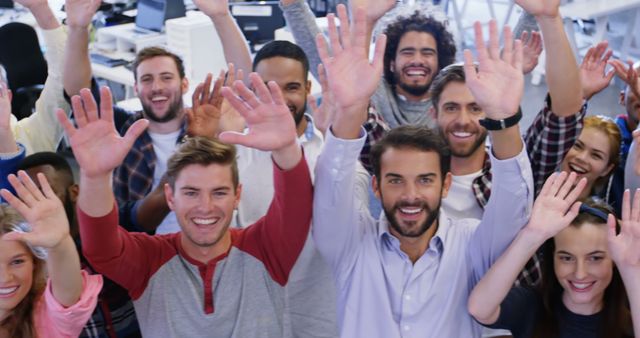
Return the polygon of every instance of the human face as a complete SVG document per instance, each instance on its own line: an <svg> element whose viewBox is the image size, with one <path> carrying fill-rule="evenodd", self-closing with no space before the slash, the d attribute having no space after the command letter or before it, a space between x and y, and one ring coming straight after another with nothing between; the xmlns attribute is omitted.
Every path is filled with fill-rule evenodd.
<svg viewBox="0 0 640 338"><path fill-rule="evenodd" d="M628 119L628 126L630 130L634 130L637 128L640 117L640 98L638 98L628 86L620 94L620 102L625 108ZM640 82L640 79L637 80Z"/></svg>
<svg viewBox="0 0 640 338"><path fill-rule="evenodd" d="M138 65L136 82L134 87L143 107L145 117L153 122L162 123L168 122L180 117L183 108L182 95L188 88L188 83L185 77L181 80L176 63L170 56L159 56L145 60Z"/></svg>
<svg viewBox="0 0 640 338"><path fill-rule="evenodd" d="M578 173L578 178L587 177L588 185L591 189L598 178L607 176L613 168L613 164L609 164L611 156L609 139L604 132L596 128L584 128L578 139L573 146L568 152L563 160L561 167L563 171L570 172L572 171Z"/></svg>
<svg viewBox="0 0 640 338"><path fill-rule="evenodd" d="M33 284L34 264L34 259L31 253L24 244L14 240L6 241L0 239L0 320L7 318L26 296L29 292Z"/></svg>
<svg viewBox="0 0 640 338"><path fill-rule="evenodd" d="M443 183L439 156L436 152L405 148L390 148L381 155L381 177L373 180L373 188L377 197L381 199L385 214L391 226L390 231L393 235L399 238L404 237L414 238L423 236L428 230L430 235L434 234L436 229L434 225L437 220L441 201L446 195L452 178L447 174Z"/></svg>
<svg viewBox="0 0 640 338"><path fill-rule="evenodd" d="M210 164L206 166L197 164L193 164L183 168L177 176L173 190L169 185L165 185L165 195L170 209L174 211L182 231L183 245L188 254L200 249L213 249L221 253L226 252L229 238L227 229L232 219L234 209L238 206L240 195L240 187L234 189L231 169L231 165Z"/></svg>
<svg viewBox="0 0 640 338"><path fill-rule="evenodd" d="M450 147L453 157L458 157L465 158L472 155L484 146L487 135L487 130L479 124L479 120L485 116L481 107L476 103L475 99L464 82L451 82L444 87L439 100L437 112L437 123L440 131L446 141Z"/></svg>
<svg viewBox="0 0 640 338"><path fill-rule="evenodd" d="M311 82L307 80L307 75L304 70L302 63L294 59L282 57L271 57L273 58L264 59L257 64L255 70L265 82L273 81L277 83L283 94L286 103L294 118L296 125L299 125L306 111L307 97L310 93L311 86Z"/></svg>
<svg viewBox="0 0 640 338"><path fill-rule="evenodd" d="M565 306L574 313L588 315L596 313L602 309L605 290L612 280L613 268L613 263L608 253L607 236L607 226L602 224L583 223L580 227L570 226L554 237L555 246L554 259L554 269L556 277L563 289L562 299Z"/></svg>
<svg viewBox="0 0 640 338"><path fill-rule="evenodd" d="M394 61L390 63L391 71L394 73L395 81L398 87L396 89L401 95L419 97L426 95L431 84L433 78L438 71L438 54L436 41L432 35L424 32L411 31L404 34L400 40Z"/></svg>

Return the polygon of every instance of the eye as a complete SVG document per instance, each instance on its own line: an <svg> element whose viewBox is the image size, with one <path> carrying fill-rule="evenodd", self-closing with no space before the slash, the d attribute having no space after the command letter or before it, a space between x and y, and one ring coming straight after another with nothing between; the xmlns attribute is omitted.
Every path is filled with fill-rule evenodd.
<svg viewBox="0 0 640 338"><path fill-rule="evenodd" d="M24 264L27 261L23 258L19 258L12 260L10 263L10 265L16 266Z"/></svg>
<svg viewBox="0 0 640 338"><path fill-rule="evenodd" d="M228 194L228 192L224 191L215 191L213 194L214 197L218 197L218 198L227 196Z"/></svg>
<svg viewBox="0 0 640 338"><path fill-rule="evenodd" d="M571 256L567 255L558 255L558 260L565 263L571 262L575 259Z"/></svg>
<svg viewBox="0 0 640 338"><path fill-rule="evenodd" d="M166 76L162 76L162 80L165 81L169 81L173 79L173 76L169 75L164 75Z"/></svg>
<svg viewBox="0 0 640 338"><path fill-rule="evenodd" d="M583 147L581 143L577 142L576 142L573 147L576 149L580 150L584 148Z"/></svg>
<svg viewBox="0 0 640 338"><path fill-rule="evenodd" d="M191 191L185 191L183 194L188 197L195 197L197 196L197 192L195 191L189 190Z"/></svg>
<svg viewBox="0 0 640 338"><path fill-rule="evenodd" d="M288 85L286 88L287 91L292 92L297 91L301 88L300 87L299 85Z"/></svg>
<svg viewBox="0 0 640 338"><path fill-rule="evenodd" d="M419 180L420 183L423 184L431 184L433 181L434 180L430 177L421 177Z"/></svg>
<svg viewBox="0 0 640 338"><path fill-rule="evenodd" d="M472 105L471 111L474 113L478 114L483 112L482 108L478 105L474 105L473 107Z"/></svg>
<svg viewBox="0 0 640 338"><path fill-rule="evenodd" d="M390 184L398 184L402 183L402 180L399 178L391 178L393 179L389 179L388 182Z"/></svg>
<svg viewBox="0 0 640 338"><path fill-rule="evenodd" d="M591 156L595 159L598 160L603 160L603 156L597 153L595 153Z"/></svg>
<svg viewBox="0 0 640 338"><path fill-rule="evenodd" d="M446 106L444 107L444 111L449 112L454 112L458 111L458 107L453 105L449 105L451 106Z"/></svg>
<svg viewBox="0 0 640 338"><path fill-rule="evenodd" d="M591 256L587 259L589 259L589 261L594 262L598 262L603 260L604 258L604 256L599 256L599 255L597 256Z"/></svg>

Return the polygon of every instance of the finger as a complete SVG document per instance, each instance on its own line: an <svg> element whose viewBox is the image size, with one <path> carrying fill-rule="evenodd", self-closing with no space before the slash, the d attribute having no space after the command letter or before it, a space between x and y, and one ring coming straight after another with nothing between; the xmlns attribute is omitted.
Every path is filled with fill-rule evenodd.
<svg viewBox="0 0 640 338"><path fill-rule="evenodd" d="M569 224L578 216L580 207L582 203L580 202L574 202L566 213L563 218L566 220L566 224Z"/></svg>
<svg viewBox="0 0 640 338"><path fill-rule="evenodd" d="M600 61L602 64L602 62L606 64L613 55L613 50L607 50L603 57L602 57Z"/></svg>
<svg viewBox="0 0 640 338"><path fill-rule="evenodd" d="M316 98L314 95L310 94L309 96L308 94L307 100L308 104L313 116L315 117L318 111L317 99Z"/></svg>
<svg viewBox="0 0 640 338"><path fill-rule="evenodd" d="M353 38L354 42L354 46L360 51L366 51L366 45L370 43L370 41L367 41L367 31L366 16L365 12L363 8L356 8L354 18L355 20L353 30L354 30L354 34Z"/></svg>
<svg viewBox="0 0 640 338"><path fill-rule="evenodd" d="M463 51L464 61L464 71L466 80L469 85L476 82L477 80L477 71L473 61L473 56L471 51L467 49Z"/></svg>
<svg viewBox="0 0 640 338"><path fill-rule="evenodd" d="M213 91L212 91L208 100L209 103L218 108L220 108L222 104L223 100L223 98L220 93L224 83L225 78L224 77L224 71L222 71L219 76L216 80L214 84Z"/></svg>
<svg viewBox="0 0 640 338"><path fill-rule="evenodd" d="M269 81L268 86L268 88L270 92L270 98L272 98L272 102L277 105L285 105L286 107L286 101L285 101L282 93L280 88L276 82L274 81Z"/></svg>
<svg viewBox="0 0 640 338"><path fill-rule="evenodd" d="M617 235L616 222L615 216L612 214L608 214L607 222L608 228L608 240L610 241L614 240Z"/></svg>
<svg viewBox="0 0 640 338"><path fill-rule="evenodd" d="M22 181L18 179L19 178L15 175L12 174L7 177L10 184L14 189L16 193L17 197L26 207L31 208L37 201L28 191L26 187L23 185ZM18 211L17 207L16 208Z"/></svg>
<svg viewBox="0 0 640 338"><path fill-rule="evenodd" d="M257 83L254 83L255 79L252 79L252 73L249 77L254 91L251 91L245 84L240 81L236 81L233 87L238 95L250 108L250 110L257 108L261 104L257 97L255 92L261 90L265 91L266 86L263 82L257 81Z"/></svg>
<svg viewBox="0 0 640 338"><path fill-rule="evenodd" d="M42 191L38 187L32 179L24 170L20 170L19 172L18 170L18 176L21 181L28 191L36 200L41 201L45 199L45 197Z"/></svg>
<svg viewBox="0 0 640 338"><path fill-rule="evenodd" d="M567 199L566 198L573 187L576 179L577 178L577 174L573 172L571 172L567 178L562 184L560 187L556 196L563 199Z"/></svg>
<svg viewBox="0 0 640 338"><path fill-rule="evenodd" d="M329 39L330 43L330 47L332 50L334 55L336 55L342 52L342 46L341 46L339 37L336 24L335 21L335 15L331 13L327 17L328 21Z"/></svg>
<svg viewBox="0 0 640 338"><path fill-rule="evenodd" d="M11 231L6 233L2 236L2 240L7 241L15 241L28 242L28 236L26 236L30 233Z"/></svg>
<svg viewBox="0 0 640 338"><path fill-rule="evenodd" d="M490 20L489 25L489 56L494 60L500 60L500 53L499 34L496 20Z"/></svg>
<svg viewBox="0 0 640 338"><path fill-rule="evenodd" d="M322 92L324 96L324 93L329 91L329 86L327 78L326 71L323 64L321 63L320 63L317 68L318 72L318 79L321 86Z"/></svg>
<svg viewBox="0 0 640 338"><path fill-rule="evenodd" d="M528 41L528 36L529 36L527 31L523 31L521 34L520 39L522 41L526 44L529 45L532 41L533 43L533 35L531 35L531 39L529 40Z"/></svg>
<svg viewBox="0 0 640 338"><path fill-rule="evenodd" d="M329 62L330 54L328 50L327 42L326 42L325 38L322 34L318 34L316 37L316 44L320 58L321 58L322 63L326 63Z"/></svg>
<svg viewBox="0 0 640 338"><path fill-rule="evenodd" d="M248 116L251 109L248 104L237 95L231 88L227 87L223 87L221 91L223 97L227 100L234 110L244 117Z"/></svg>
<svg viewBox="0 0 640 338"><path fill-rule="evenodd" d="M256 73L251 73L249 77L254 90L252 97L256 95L261 103L270 104L273 102L270 92L262 78ZM248 102L251 104L251 101ZM242 92L239 93L243 94Z"/></svg>
<svg viewBox="0 0 640 338"><path fill-rule="evenodd" d="M623 223L625 221L629 221L630 219L631 211L630 190L626 188L623 194L622 210L621 211Z"/></svg>
<svg viewBox="0 0 640 338"><path fill-rule="evenodd" d="M200 106L201 104L200 98L201 98L203 90L204 84L205 83L202 83L198 84L192 95L192 106L194 109Z"/></svg>
<svg viewBox="0 0 640 338"><path fill-rule="evenodd" d="M212 79L212 74L208 72L204 82L203 87L200 98L199 98L201 103L207 102L209 97Z"/></svg>
<svg viewBox="0 0 640 338"><path fill-rule="evenodd" d="M372 64L377 73L381 74L383 69L384 59L384 53L386 48L387 40L387 35L383 34L380 34L377 39L375 45L373 62Z"/></svg>
<svg viewBox="0 0 640 338"><path fill-rule="evenodd" d="M634 222L638 222L640 219L640 189L636 189L633 199L631 211L631 220Z"/></svg>
<svg viewBox="0 0 640 338"><path fill-rule="evenodd" d="M537 54L540 54L541 53L543 49L543 45L541 35L537 32L533 32L532 35L532 40L534 40L534 41L533 45L535 46L535 50Z"/></svg>
<svg viewBox="0 0 640 338"><path fill-rule="evenodd" d="M72 107L73 115L77 124L79 128L82 128L87 125L88 122L85 109L84 108L81 97L78 95L74 95L71 99L71 103Z"/></svg>
<svg viewBox="0 0 640 338"><path fill-rule="evenodd" d="M69 138L72 138L76 131L75 127L67 116L66 112L62 109L57 109L55 113L58 120L62 126Z"/></svg>
<svg viewBox="0 0 640 338"><path fill-rule="evenodd" d="M585 178L581 178L565 199L566 201L570 202L570 203L575 201L578 200L582 192L583 192L587 185L587 179Z"/></svg>
<svg viewBox="0 0 640 338"><path fill-rule="evenodd" d="M80 95L86 114L87 121L88 123L99 120L98 107L96 102L90 90L86 88L80 90ZM100 91L102 94L102 89Z"/></svg>
<svg viewBox="0 0 640 338"><path fill-rule="evenodd" d="M522 42L519 40L515 40L514 45L514 53L512 66L519 70L523 69L524 60L523 47Z"/></svg>
<svg viewBox="0 0 640 338"><path fill-rule="evenodd" d="M131 148L138 137L145 131L149 124L149 121L145 119L140 119L130 126L127 131L124 137L126 143L129 149Z"/></svg>
<svg viewBox="0 0 640 338"><path fill-rule="evenodd" d="M340 21L340 27L339 31L343 49L350 49L352 45L351 42L351 27L348 16L346 6L340 3L337 8L338 17ZM361 15L365 13L360 10L356 9L356 14L357 16L359 11Z"/></svg>
<svg viewBox="0 0 640 338"><path fill-rule="evenodd" d="M113 123L114 118L113 107L113 103L112 94L109 88L105 86L100 88L100 118L108 122ZM91 100L95 105L95 101L92 95Z"/></svg>
<svg viewBox="0 0 640 338"><path fill-rule="evenodd" d="M29 208L25 203L6 189L1 189L0 191L0 195L6 202L23 216L28 212Z"/></svg>
<svg viewBox="0 0 640 338"><path fill-rule="evenodd" d="M194 114L195 114L193 108L185 108L185 115L187 119L187 126L191 126L194 122L195 117Z"/></svg>
<svg viewBox="0 0 640 338"><path fill-rule="evenodd" d="M504 44L503 50L502 57L504 61L510 64L513 64L513 49L514 43L512 35L512 32L509 26L505 26L503 30ZM525 40L521 40L519 41L523 41Z"/></svg>
<svg viewBox="0 0 640 338"><path fill-rule="evenodd" d="M475 45L477 50L478 61L482 64L487 61L489 57L484 40L481 23L477 20L474 24Z"/></svg>
<svg viewBox="0 0 640 338"><path fill-rule="evenodd" d="M583 60L582 64L586 66L590 63L593 58L593 55L596 49L596 47L592 47L588 49L583 59Z"/></svg>
<svg viewBox="0 0 640 338"><path fill-rule="evenodd" d="M38 181L42 192L47 199L51 199L60 200L52 189L46 177L43 173L38 173L37 176Z"/></svg>
<svg viewBox="0 0 640 338"><path fill-rule="evenodd" d="M568 175L567 173L563 171L558 176L554 181L549 190L549 195L552 196L557 196L558 192L565 181Z"/></svg>
<svg viewBox="0 0 640 338"><path fill-rule="evenodd" d="M546 180L539 194L539 196L548 196L552 194L550 194L551 188L558 177L560 173L552 173Z"/></svg>

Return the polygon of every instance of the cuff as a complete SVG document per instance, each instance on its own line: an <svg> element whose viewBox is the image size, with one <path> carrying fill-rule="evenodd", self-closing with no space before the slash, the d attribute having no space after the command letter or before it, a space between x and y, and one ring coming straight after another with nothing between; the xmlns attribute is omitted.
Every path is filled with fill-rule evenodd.
<svg viewBox="0 0 640 338"><path fill-rule="evenodd" d="M17 158L22 157L26 154L26 150L24 146L20 143L16 142L18 147L18 151L13 153L0 153L0 160L5 161L17 159Z"/></svg>

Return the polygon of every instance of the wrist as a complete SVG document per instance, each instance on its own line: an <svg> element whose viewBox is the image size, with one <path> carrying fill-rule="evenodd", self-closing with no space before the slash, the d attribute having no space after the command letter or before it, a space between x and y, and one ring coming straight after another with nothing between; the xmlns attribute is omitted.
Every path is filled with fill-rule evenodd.
<svg viewBox="0 0 640 338"><path fill-rule="evenodd" d="M539 14L535 16L535 18L539 25L552 24L556 24L559 20L561 23L562 19L558 11L554 12L556 13L549 13Z"/></svg>
<svg viewBox="0 0 640 338"><path fill-rule="evenodd" d="M51 30L59 27L60 25L59 21L58 21L53 12L47 2L42 4L37 4L28 8L29 10L35 18L38 24L42 29L47 30Z"/></svg>
<svg viewBox="0 0 640 338"><path fill-rule="evenodd" d="M207 14L207 15L213 21L214 25L216 24L220 24L220 21L227 20L232 18L230 11L227 10L227 11L220 13Z"/></svg>
<svg viewBox="0 0 640 338"><path fill-rule="evenodd" d="M67 233L55 244L52 247L46 248L49 256L59 254L63 254L67 252L69 250L76 250L75 245L72 238L71 237L69 232L67 230Z"/></svg>
<svg viewBox="0 0 640 338"><path fill-rule="evenodd" d="M519 236L525 242L532 247L538 248L548 239L553 237L552 235L540 232L541 231L531 229L530 226L531 223L528 223L520 232Z"/></svg>

